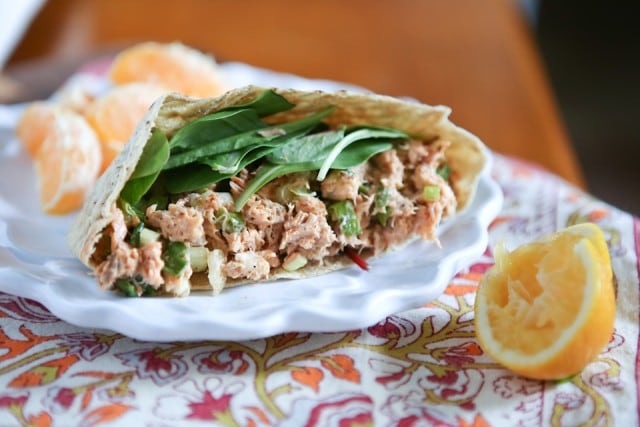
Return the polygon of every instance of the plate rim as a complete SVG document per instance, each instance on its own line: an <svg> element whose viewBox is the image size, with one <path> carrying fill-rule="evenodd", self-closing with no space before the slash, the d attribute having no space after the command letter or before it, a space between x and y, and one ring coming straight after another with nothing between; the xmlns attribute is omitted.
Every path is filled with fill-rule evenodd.
<svg viewBox="0 0 640 427"><path fill-rule="evenodd" d="M477 188L469 206L441 224L441 234L462 224L474 231L468 235L473 237L466 246L450 253L438 261L425 264L423 268L435 268L435 278L429 283L420 285L419 290L426 293L417 298L412 289L386 288L365 293L365 312L354 311L353 306L326 312L326 305L300 304L282 309L282 301L277 304L280 311L270 311L268 319L255 319L246 315L243 323L230 324L223 319L236 319L232 316L213 318L215 313L194 311L190 303L195 298L212 298L205 295L195 294L184 298L123 299L111 293L99 291L94 279L88 275L88 270L68 252L58 259L48 259L50 266L43 269L60 274L48 279L30 277L28 269L0 265L0 291L39 302L58 318L76 326L110 330L135 339L160 342L206 340L238 340L257 339L288 332L334 332L366 328L390 315L421 306L441 295L454 275L482 255L488 244L488 229L491 222L499 213L503 202L502 192L491 176L493 157L489 149L483 146L487 161L478 179ZM261 295L263 286L272 286L271 292L276 291L277 283L287 283L339 279L345 282L357 296L359 279L377 277L354 267L307 279L278 281L267 285L251 285L230 289L214 298L232 298L234 294L246 298L251 289L261 289L254 294ZM13 244L8 234L11 230L11 200L0 193L0 250L8 251L16 257L34 255ZM94 287L89 292L89 299L69 298L61 281ZM168 306L177 318L155 322L151 314L143 311L149 307L157 309L159 305ZM299 77L267 71L244 65L249 72L259 75L268 72L270 79L297 79L307 86L313 81ZM340 83L320 81L320 87L340 87ZM0 162L7 161L7 149L0 151ZM389 255L383 255L372 260L373 267ZM373 305L383 303L385 308L372 309ZM83 268L86 277L78 277ZM398 254L411 248L406 248L393 253ZM237 68L243 65L235 63L233 67ZM320 299L325 289L320 289ZM329 292L325 298L333 296Z"/></svg>

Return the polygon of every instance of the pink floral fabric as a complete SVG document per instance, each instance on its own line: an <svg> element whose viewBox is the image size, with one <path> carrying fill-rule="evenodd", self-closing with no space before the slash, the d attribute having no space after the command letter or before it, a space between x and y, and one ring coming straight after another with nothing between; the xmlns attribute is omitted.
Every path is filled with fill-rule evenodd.
<svg viewBox="0 0 640 427"><path fill-rule="evenodd" d="M226 426L423 426L638 425L639 284L640 220L595 199L555 177L526 163L496 155L492 173L506 195L503 209L490 228L490 247L477 261L452 279L443 296L425 306L391 316L365 329L323 334L289 333L258 340L234 342L207 341L158 343L138 341L113 332L75 327L56 318L36 302L0 293L0 425L34 426L135 426L217 425ZM522 378L498 366L476 342L473 324L473 306L476 287L484 271L493 264L491 246L502 240L512 247L568 225L586 221L596 222L606 233L617 283L618 311L614 334L601 356L578 375L562 382L543 382Z"/></svg>

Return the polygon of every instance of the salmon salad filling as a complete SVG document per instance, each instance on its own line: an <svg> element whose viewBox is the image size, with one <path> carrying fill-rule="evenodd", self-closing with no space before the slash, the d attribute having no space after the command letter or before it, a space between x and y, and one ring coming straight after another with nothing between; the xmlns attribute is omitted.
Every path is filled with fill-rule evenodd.
<svg viewBox="0 0 640 427"><path fill-rule="evenodd" d="M350 260L366 270L366 259L417 237L437 243L437 228L442 219L455 213L457 205L446 155L450 143L444 139L419 140L398 130L368 126L330 127L322 121L333 113L330 107L292 122L268 123L263 118L292 107L274 92L266 92L252 103L217 112L195 120L169 137L155 129L136 168L112 209L112 221L102 234L92 255L96 277L102 289L113 289L127 296L147 296L161 294L184 296L197 289L209 289L216 293L227 287L242 283L266 281L308 268Z"/></svg>

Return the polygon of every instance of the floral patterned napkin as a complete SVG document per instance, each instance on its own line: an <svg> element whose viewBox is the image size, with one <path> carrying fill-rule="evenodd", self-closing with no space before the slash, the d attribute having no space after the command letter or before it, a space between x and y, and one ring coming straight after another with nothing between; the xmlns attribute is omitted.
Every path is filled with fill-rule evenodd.
<svg viewBox="0 0 640 427"><path fill-rule="evenodd" d="M575 425L638 425L638 379L636 372L638 354L640 220L602 202L530 164L496 154L492 173L505 195L504 207L490 228L490 247L475 263L452 279L443 296L426 306L393 315L365 329L323 334L291 333L255 340L239 342L204 341L159 343L137 341L113 332L78 328L59 320L37 303L0 292L0 424L25 426L120 425L168 426L187 425L257 426L434 425L440 426ZM580 374L564 382L545 382L523 379L498 366L482 350L474 337L473 308L476 287L484 271L492 264L491 246L502 239L511 247L582 220L598 223L607 236L617 283L618 313L613 337L604 352Z"/></svg>

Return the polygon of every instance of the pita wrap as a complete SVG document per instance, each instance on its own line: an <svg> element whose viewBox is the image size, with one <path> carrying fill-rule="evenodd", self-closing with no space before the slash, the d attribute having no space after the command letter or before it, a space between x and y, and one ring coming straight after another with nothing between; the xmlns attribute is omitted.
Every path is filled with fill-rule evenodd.
<svg viewBox="0 0 640 427"><path fill-rule="evenodd" d="M182 273L182 285L168 284L167 273L151 287L163 293L186 296L190 289L213 289L215 294L225 287L285 278L297 278L320 274L362 262L364 258L398 248L419 237L436 241L436 230L440 220L465 208L473 197L478 178L486 163L486 149L477 137L448 121L448 107L430 106L380 95L340 91L331 93L282 89L270 89L294 105L291 109L262 117L265 123L274 126L305 118L332 105L333 110L323 121L330 130L346 127L373 127L390 128L406 133L409 137L393 146L391 154L380 153L372 157L355 173L350 170L331 170L323 182L315 182L315 172L297 175L307 177L309 193L279 204L278 210L284 217L267 226L269 232L279 229L269 247L275 254L265 252L266 245L239 245L229 239L230 232L206 237L205 241L198 244L207 248L208 257L205 271ZM121 272L106 273L109 258L114 256L114 241L119 239L129 255L118 263L132 263L126 274L151 277L141 266L145 259L158 260L158 254L143 256L142 249L127 242L132 229L140 219L125 218L126 229L122 232L121 192L134 173L154 130L160 130L170 140L181 129L195 120L231 107L250 103L268 89L247 85L214 98L194 99L168 93L154 103L123 150L98 181L70 229L69 242L73 253L88 267L95 270L102 288L111 288ZM325 216L330 217L331 205L336 201L352 203L363 228L362 234L346 236L339 220L327 218L331 240L322 257L315 257L316 242L310 247L297 241L299 251L288 247L282 242L296 240L286 232L294 233L295 221L301 221L300 212L314 216L299 204L313 196L328 207ZM258 277L237 271L242 261L239 252L246 254L244 261L256 263L250 256L260 254L259 264L269 263L268 272ZM274 206L269 196L295 174L289 174L274 180L249 199L253 203L259 197L264 205ZM358 175L359 193L345 202L345 196L336 195L350 177ZM388 191L397 199L393 209L378 205L381 190ZM260 160L243 170L244 186L260 169ZM263 223L253 232L249 223L238 234L263 233L257 242L272 239L272 235L265 237ZM164 227L151 227L159 236L158 248L176 237L166 236ZM199 209L193 200L182 194L182 201L172 200L183 209ZM218 183L208 191L194 192L199 195L234 190L228 179L224 191ZM212 229L215 219L199 210L204 218L204 228ZM425 176L438 182L423 190L420 186ZM434 172L437 165L447 167L446 177ZM399 183L390 175L393 168L401 170ZM435 200L428 200L430 187L438 187ZM248 217L246 204L238 213ZM177 215L170 219L175 222L185 217ZM333 178L337 180L332 188L327 183ZM393 229L402 234L393 238ZM433 159L427 168L425 159ZM406 194L410 186L415 194ZM147 217L159 214L147 211ZM414 204L405 207L407 199ZM448 197L447 206L441 200ZM368 193L360 194L363 187ZM194 247L193 241L186 246Z"/></svg>

